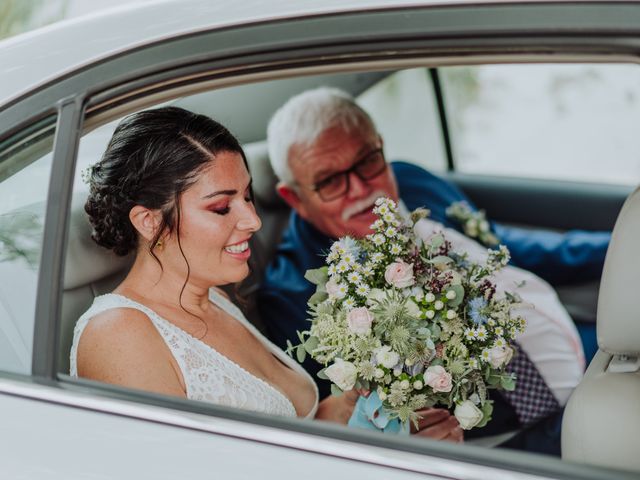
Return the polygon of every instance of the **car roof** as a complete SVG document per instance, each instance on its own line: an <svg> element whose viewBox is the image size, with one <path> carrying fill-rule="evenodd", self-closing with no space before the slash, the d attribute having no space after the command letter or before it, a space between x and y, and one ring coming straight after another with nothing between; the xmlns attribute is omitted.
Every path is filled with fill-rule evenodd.
<svg viewBox="0 0 640 480"><path fill-rule="evenodd" d="M273 20L361 10L458 4L505 3L467 0L298 0L294 2L289 0L246 0L242 2L231 0L158 0L111 9L56 23L0 42L0 63L3 67L0 85L0 106L41 85L91 63L140 46L198 31Z"/></svg>

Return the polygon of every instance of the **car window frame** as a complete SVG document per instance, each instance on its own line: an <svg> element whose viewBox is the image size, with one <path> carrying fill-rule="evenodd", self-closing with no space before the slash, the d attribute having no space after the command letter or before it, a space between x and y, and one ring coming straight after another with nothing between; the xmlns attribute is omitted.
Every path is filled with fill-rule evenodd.
<svg viewBox="0 0 640 480"><path fill-rule="evenodd" d="M166 81L179 79L171 88L179 88L181 82L199 82L224 78L232 82L235 69L243 68L243 79L249 73L258 74L277 65L280 71L325 63L337 59L346 63L345 52L349 52L351 62L387 59L399 49L413 49L415 58L454 54L463 46L476 45L476 54L489 54L497 47L513 46L513 38L504 35L469 37L447 48L438 37L424 33L426 38L406 38L420 30L418 18L411 33L400 27L382 27L395 24L388 17L405 17L405 9L377 17L377 22L371 22L371 14L334 16L342 21L324 31L324 38L312 38L307 45L300 41L287 52L268 52L268 47L274 48L291 34L286 25L277 22L261 24L246 28L262 29L240 43L247 51L234 54L230 46L223 56L219 51L204 59L202 49L195 48L198 43L209 45L215 36L229 33L228 44L242 40L243 28L200 33L160 42L98 62L41 89L32 97L24 98L11 104L4 120L0 122L0 141L19 128L10 125L22 125L52 109L50 100L63 93L63 100L57 104L58 118L54 148L53 169L47 203L45 238L49 263L41 266L42 273L38 291L38 310L35 335L33 376L44 383L62 385L64 389L86 389L106 395L113 394L114 389L69 379L59 375L56 370L58 324L61 310L63 268L73 176L79 139L86 119L84 115L97 115L153 93L152 86L169 90ZM458 458L466 464L476 462L480 464L540 474L530 463L520 465L505 452L480 450L474 455L465 450ZM116 393L119 398L135 399L144 403L189 411L193 410L223 417L233 415L228 410L144 394L138 399L130 390ZM432 445L419 445L404 442L400 439L384 440L343 429L330 433L331 438L353 439L366 444L375 444L432 455L440 450ZM593 478L593 469L567 465L563 468L553 464L547 474L555 478ZM381 53L380 45L359 43L355 32L361 32L358 26L376 35L376 27L386 32L385 50ZM321 434L322 426L294 422L290 425L279 419L264 419L277 427ZM303 34L310 24L332 20L331 15L292 22L300 38L313 37L314 29L310 29L308 37ZM117 77L99 76L113 67L115 63L120 66ZM603 35L602 42L612 48L619 46L613 38ZM556 38L550 45L566 45L572 37ZM146 51L153 53L141 69L138 62ZM450 459L457 458L450 450L441 445L441 454ZM584 49L580 54L591 55L603 47L596 42L595 49ZM258 421L251 414L232 412L252 421ZM167 45L172 47L163 62L161 52ZM262 36L273 27L278 35ZM186 56L176 56L176 49L189 52ZM255 62L254 70L246 69L247 62ZM505 9L506 14L522 14L512 9ZM453 8L441 10L455 17ZM527 52L527 42L520 38L520 44ZM275 78L279 73L274 69L268 73ZM34 116L26 115L33 106ZM478 18L471 16L470 25ZM576 33L576 37L584 37L584 33ZM248 47L253 40L254 50ZM270 39L265 47L265 37Z"/></svg>

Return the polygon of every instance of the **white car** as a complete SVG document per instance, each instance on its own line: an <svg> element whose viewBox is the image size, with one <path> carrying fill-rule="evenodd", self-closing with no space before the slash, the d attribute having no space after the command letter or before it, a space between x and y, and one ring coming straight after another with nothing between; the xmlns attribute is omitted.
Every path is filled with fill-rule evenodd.
<svg viewBox="0 0 640 480"><path fill-rule="evenodd" d="M640 4L629 2L515 2L349 0L244 2L195 0L166 0L75 19L0 42L0 445L1 478L157 478L268 478L599 479L638 478L640 413L614 403L640 401L636 356L640 350L640 331L626 323L602 323L630 342L626 351L601 346L588 376L602 378L612 357L621 366L623 394L614 387L598 401L576 400L565 423L564 460L473 444L453 445L420 439L378 435L315 421L277 418L68 377L68 356L74 322L96 295L110 290L124 276L129 260L109 256L92 244L82 206L87 191L80 172L99 158L118 120L131 112L169 103L211 116L230 128L245 145L256 187L257 206L263 218L256 275L244 285L249 317L259 325L260 306L251 302L261 270L272 255L289 212L275 194L264 143L267 119L290 96L314 85L333 85L349 91L371 112L385 139L386 156L417 163L452 179L495 220L537 228L611 230L626 198L631 194L640 177ZM587 327L596 320L597 283L574 282L557 288L573 319ZM640 278L625 276L627 288ZM604 271L615 277L619 265ZM602 328L600 340L612 337Z"/></svg>

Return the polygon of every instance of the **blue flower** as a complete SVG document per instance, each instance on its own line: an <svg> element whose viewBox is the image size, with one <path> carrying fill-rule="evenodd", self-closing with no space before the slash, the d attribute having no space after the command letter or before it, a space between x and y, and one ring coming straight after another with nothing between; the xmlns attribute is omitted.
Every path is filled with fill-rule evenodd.
<svg viewBox="0 0 640 480"><path fill-rule="evenodd" d="M477 325L486 323L489 319L483 314L483 310L487 307L487 301L482 297L475 297L469 301L468 306L468 312L469 316L473 322Z"/></svg>

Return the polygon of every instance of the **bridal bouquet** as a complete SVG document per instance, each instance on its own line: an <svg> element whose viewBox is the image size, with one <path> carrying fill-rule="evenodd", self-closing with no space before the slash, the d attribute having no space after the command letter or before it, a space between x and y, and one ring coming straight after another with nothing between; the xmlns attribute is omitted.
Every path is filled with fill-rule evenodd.
<svg viewBox="0 0 640 480"><path fill-rule="evenodd" d="M432 406L454 407L454 414L464 429L483 426L491 419L492 405L486 394L489 388L515 389L515 378L504 370L513 353L510 343L525 327L525 319L511 313L521 303L517 294L498 295L491 276L509 262L509 251L503 246L489 251L485 261L480 263L472 262L464 252L456 252L441 232L434 233L426 238L420 238L413 227L429 214L425 209L415 210L407 220L400 214L396 204L391 199L378 199L373 210L378 218L372 226L373 233L361 240L345 237L333 243L323 268L307 271L306 278L318 287L308 303L311 320L310 330L298 333L301 343L288 349L301 363L307 354L325 366L318 376L331 380L333 394L354 389L371 392L366 398L361 397L352 421L362 423L362 416L376 428L387 431L393 425L407 432L408 422L417 420L416 410Z"/></svg>

